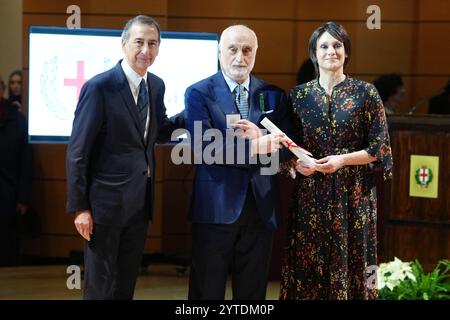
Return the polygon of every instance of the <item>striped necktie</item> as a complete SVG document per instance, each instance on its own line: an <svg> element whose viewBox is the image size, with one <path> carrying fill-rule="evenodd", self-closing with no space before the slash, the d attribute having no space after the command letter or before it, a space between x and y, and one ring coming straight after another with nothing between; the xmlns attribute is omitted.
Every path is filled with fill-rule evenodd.
<svg viewBox="0 0 450 320"><path fill-rule="evenodd" d="M142 125L143 130L143 134L145 131L147 118L147 114L149 105L149 97L146 84L144 79L143 78L139 86L139 93L137 103L138 110L139 114L139 118Z"/></svg>
<svg viewBox="0 0 450 320"><path fill-rule="evenodd" d="M242 119L247 119L249 110L248 103L248 93L243 85L238 85L235 90L235 96L236 104L241 115Z"/></svg>

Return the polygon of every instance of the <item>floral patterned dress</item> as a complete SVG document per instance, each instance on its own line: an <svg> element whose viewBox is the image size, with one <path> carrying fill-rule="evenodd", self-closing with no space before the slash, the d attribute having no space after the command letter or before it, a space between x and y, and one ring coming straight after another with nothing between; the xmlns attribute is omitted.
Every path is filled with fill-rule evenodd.
<svg viewBox="0 0 450 320"><path fill-rule="evenodd" d="M384 179L391 178L392 156L384 109L380 98L374 86L368 83L348 77L344 81L335 86L330 98L316 80L293 88L289 94L296 116L299 144L311 152L316 159L331 155L343 154L363 150L378 159L369 165L346 166L331 174L324 174L317 172L308 177L298 174L288 224L288 236L282 272L280 299L376 299L376 289L371 289L369 276L373 274L367 267L377 264L376 249L376 220L377 216L376 193L373 174L376 166L382 166Z"/></svg>

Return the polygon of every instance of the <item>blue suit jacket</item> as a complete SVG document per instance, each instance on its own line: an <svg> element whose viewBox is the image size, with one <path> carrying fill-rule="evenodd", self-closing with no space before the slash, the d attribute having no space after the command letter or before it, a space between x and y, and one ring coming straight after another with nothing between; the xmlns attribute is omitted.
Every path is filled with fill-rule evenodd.
<svg viewBox="0 0 450 320"><path fill-rule="evenodd" d="M166 115L164 100L165 85L161 79L149 72L147 78L149 89L150 113L150 123L147 143L144 142L143 129L138 116L138 111L127 80L119 62L114 68L96 76L86 82L81 91L76 111L67 152L67 211L72 212L90 209L95 223L109 225L125 226L143 217L149 217L152 212L144 212L146 200L147 168L149 166L153 184L155 173L154 145L156 141L168 139L172 130L183 125L183 117L178 115L169 120ZM153 186L150 200L153 206L154 190Z"/></svg>
<svg viewBox="0 0 450 320"><path fill-rule="evenodd" d="M261 175L261 164L252 164L248 155L249 141L245 140L246 156L242 164L227 164L225 160L229 152L233 152L234 159L236 159L236 147L239 139L235 138L223 143L223 147L216 148L216 156L222 157L224 164L197 164L190 210L190 219L194 223L231 224L237 220L240 215L244 205L248 188L250 184L255 197L258 211L266 225L270 228L275 229L279 223L278 209L279 203L278 189L275 175ZM202 144L202 151L212 142L204 141L194 134L194 121L201 121L203 131L213 128L220 130L225 136L226 124L226 114L238 113L232 94L220 70L218 73L193 85L186 90L185 97L185 123L194 144ZM249 120L257 124L266 115L284 131L289 125L286 96L283 90L251 76L249 103L250 101Z"/></svg>

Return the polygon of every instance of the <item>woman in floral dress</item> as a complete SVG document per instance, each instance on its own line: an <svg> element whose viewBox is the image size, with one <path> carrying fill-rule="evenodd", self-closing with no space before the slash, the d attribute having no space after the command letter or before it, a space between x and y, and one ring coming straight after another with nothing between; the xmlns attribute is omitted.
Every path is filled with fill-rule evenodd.
<svg viewBox="0 0 450 320"><path fill-rule="evenodd" d="M309 42L309 52L319 78L294 88L289 92L298 132L297 142L311 152L316 160L313 166L299 160L291 165L298 173L288 227L288 236L282 273L280 299L376 299L376 288L370 280L374 272L370 267L377 264L376 246L376 193L373 174L376 166L382 166L385 179L391 177L392 161L390 143L383 105L374 85L350 77L343 73L351 55L351 44L346 30L337 23L327 22L313 32Z"/></svg>

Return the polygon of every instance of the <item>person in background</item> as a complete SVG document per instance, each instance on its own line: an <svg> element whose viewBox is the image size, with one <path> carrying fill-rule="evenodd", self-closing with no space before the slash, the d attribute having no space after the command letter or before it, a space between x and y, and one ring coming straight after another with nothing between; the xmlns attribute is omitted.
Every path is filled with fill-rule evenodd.
<svg viewBox="0 0 450 320"><path fill-rule="evenodd" d="M377 252L376 225L377 213L375 184L373 180L374 166L383 166L385 179L391 177L392 161L390 142L382 101L373 85L346 75L344 71L351 57L351 41L346 31L339 23L327 22L313 32L309 41L309 54L319 76L316 80L294 87L290 92L290 101L295 114L298 135L295 139L298 145L303 146L312 153L315 160L311 164L299 160L286 163L299 174L296 180L296 186L292 198L292 209L289 216L285 254L281 277L280 299L376 299L376 285L368 282L368 266L377 266Z"/></svg>
<svg viewBox="0 0 450 320"><path fill-rule="evenodd" d="M437 95L432 97L429 101L429 113L434 114L450 114L450 80L449 80L444 88L443 88L441 93Z"/></svg>
<svg viewBox="0 0 450 320"><path fill-rule="evenodd" d="M8 99L11 104L17 107L20 112L22 108L22 73L20 70L16 70L11 73L9 77L8 86Z"/></svg>
<svg viewBox="0 0 450 320"><path fill-rule="evenodd" d="M5 84L0 77L0 220L0 266L14 266L20 264L20 215L24 215L27 211L30 203L32 184L32 152L31 147L28 143L27 121L24 115L8 100L4 99Z"/></svg>
<svg viewBox="0 0 450 320"><path fill-rule="evenodd" d="M399 74L393 73L389 74L383 75L376 79L373 83L377 90L380 96L383 103L386 115L390 115L398 112L399 106L403 100L406 92L402 78Z"/></svg>

